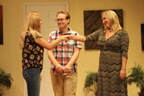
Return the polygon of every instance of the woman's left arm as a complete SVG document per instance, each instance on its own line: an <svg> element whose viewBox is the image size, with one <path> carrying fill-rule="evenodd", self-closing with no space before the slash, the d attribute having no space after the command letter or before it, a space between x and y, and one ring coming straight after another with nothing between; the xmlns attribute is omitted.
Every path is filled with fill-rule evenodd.
<svg viewBox="0 0 144 96"><path fill-rule="evenodd" d="M121 48L121 49L122 54L121 52L122 56L121 59L122 57L122 63L120 72L120 76L121 80L125 79L126 77L126 67L128 56L129 40L129 37L127 32L123 30L120 38L121 46L120 44Z"/></svg>
<svg viewBox="0 0 144 96"><path fill-rule="evenodd" d="M121 80L125 79L126 77L126 68L127 58L122 56L122 65L120 73L120 76Z"/></svg>

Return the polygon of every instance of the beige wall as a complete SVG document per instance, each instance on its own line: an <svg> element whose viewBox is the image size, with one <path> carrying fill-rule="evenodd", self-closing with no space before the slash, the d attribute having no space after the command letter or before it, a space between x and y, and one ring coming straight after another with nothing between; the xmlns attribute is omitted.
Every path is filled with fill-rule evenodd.
<svg viewBox="0 0 144 96"><path fill-rule="evenodd" d="M141 23L144 24L144 5L143 7L144 3L144 0L140 0L142 1L141 8L141 14L142 12L141 19ZM144 50L142 53L142 59L143 57L142 61L142 65L144 69Z"/></svg>
<svg viewBox="0 0 144 96"><path fill-rule="evenodd" d="M23 20L22 7L23 2L64 2L69 2L70 9L69 11L71 15L71 20L70 27L74 30L78 31L80 35L84 35L84 26L83 11L86 10L94 10L115 9L123 9L124 15L124 28L129 34L130 39L129 54L128 52L129 58L127 64L127 71L133 66L136 64L134 63L142 65L144 69L144 52L141 51L141 23L144 23L144 1L142 0L0 0L0 5L4 6L3 7L3 28L4 44L0 46L0 67L1 67L7 72L11 73L12 76L14 80L13 85L9 92L10 96L22 96L23 94L23 81L21 65L21 51L18 46L19 38ZM83 44L83 48L81 51L78 61L79 66L78 67L78 81L77 96L84 96L83 89L85 76L87 75L85 71L97 71L98 68L99 52L98 50L92 50L88 51L84 50L84 42ZM128 86L128 92L129 96L137 96L137 92L139 91L139 88L135 87L135 85L131 85L133 86Z"/></svg>

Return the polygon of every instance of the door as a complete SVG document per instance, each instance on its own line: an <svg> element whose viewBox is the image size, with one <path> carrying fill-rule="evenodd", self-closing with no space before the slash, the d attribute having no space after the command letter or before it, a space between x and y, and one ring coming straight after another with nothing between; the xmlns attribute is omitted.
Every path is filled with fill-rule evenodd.
<svg viewBox="0 0 144 96"><path fill-rule="evenodd" d="M57 24L55 20L56 20L56 12L59 10L64 10L68 11L69 10L68 7L69 9L68 5L69 6L68 2L42 2L34 3L30 2L32 3L23 3L23 20L27 14L31 11L35 11L41 14L42 18L43 25L42 23L41 28L41 33L44 39L47 41L47 40L49 33L57 29L58 29ZM42 78L40 92L40 96L54 96L52 88L51 80L50 75L50 63L51 65L49 58L48 60L47 51L48 50L44 49L44 58L43 63ZM27 88L25 80L24 81L24 96L27 96Z"/></svg>

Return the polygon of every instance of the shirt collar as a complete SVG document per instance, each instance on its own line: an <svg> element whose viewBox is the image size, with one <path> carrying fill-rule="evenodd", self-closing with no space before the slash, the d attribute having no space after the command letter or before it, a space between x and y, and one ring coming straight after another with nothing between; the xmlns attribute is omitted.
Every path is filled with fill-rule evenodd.
<svg viewBox="0 0 144 96"><path fill-rule="evenodd" d="M69 31L65 33L60 32L59 28L57 32L60 34L66 35L70 35L71 34L71 30L69 26L68 29Z"/></svg>

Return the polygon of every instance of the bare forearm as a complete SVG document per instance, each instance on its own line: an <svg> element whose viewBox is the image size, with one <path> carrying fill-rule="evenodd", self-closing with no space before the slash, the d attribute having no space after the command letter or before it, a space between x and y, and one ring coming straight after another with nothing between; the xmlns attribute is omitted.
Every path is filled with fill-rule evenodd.
<svg viewBox="0 0 144 96"><path fill-rule="evenodd" d="M73 65L77 60L79 56L80 50L81 49L77 49L76 53L75 51L72 57L67 65L71 67L72 65L73 67Z"/></svg>
<svg viewBox="0 0 144 96"><path fill-rule="evenodd" d="M60 37L54 41L48 44L50 44L50 49L51 49L57 46L63 39L64 38Z"/></svg>
<svg viewBox="0 0 144 96"><path fill-rule="evenodd" d="M127 58L126 58L122 56L122 66L120 72L120 76L121 80L124 80L126 77L126 68Z"/></svg>
<svg viewBox="0 0 144 96"><path fill-rule="evenodd" d="M49 50L57 46L59 43L60 42L63 40L63 37L60 37L54 41L50 43L48 43L42 38L38 38L36 43L45 48Z"/></svg>
<svg viewBox="0 0 144 96"><path fill-rule="evenodd" d="M52 50L48 50L48 52L47 50L48 56L50 60L55 67L58 72L62 72L64 70L63 66L59 64L57 60L55 58Z"/></svg>
<svg viewBox="0 0 144 96"><path fill-rule="evenodd" d="M122 56L122 65L121 69L126 69L127 58L126 58Z"/></svg>
<svg viewBox="0 0 144 96"><path fill-rule="evenodd" d="M53 54L52 50L47 50L48 57L54 66L60 65L59 64L57 60L56 60Z"/></svg>

